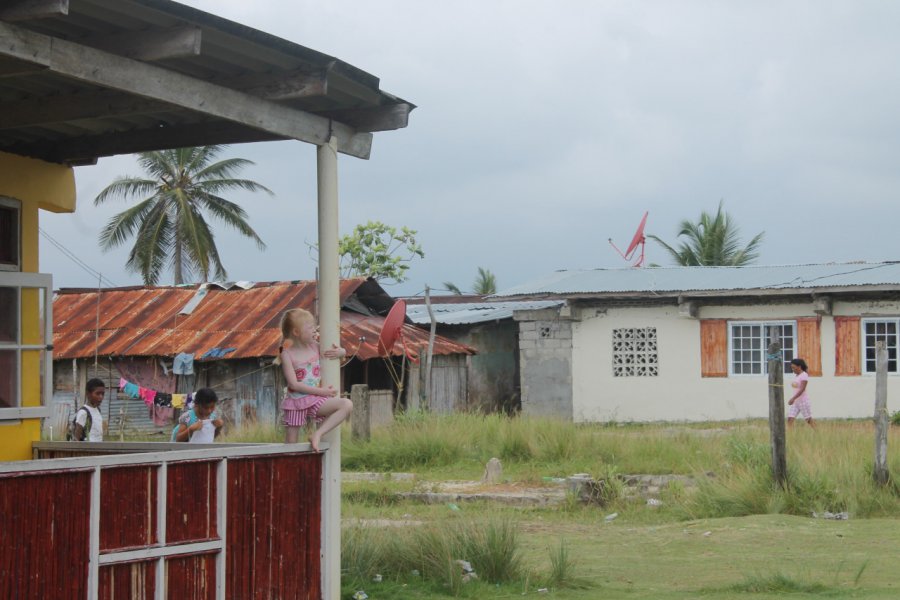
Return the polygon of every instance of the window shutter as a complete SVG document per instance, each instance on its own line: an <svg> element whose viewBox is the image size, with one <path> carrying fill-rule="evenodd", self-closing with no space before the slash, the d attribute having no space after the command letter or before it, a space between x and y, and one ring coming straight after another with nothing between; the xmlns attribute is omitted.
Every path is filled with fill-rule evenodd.
<svg viewBox="0 0 900 600"><path fill-rule="evenodd" d="M860 317L834 317L835 327L835 351L836 357L835 376L853 376L860 375L861 371L860 342Z"/></svg>
<svg viewBox="0 0 900 600"><path fill-rule="evenodd" d="M727 377L728 372L727 349L728 345L727 328L727 321L720 319L708 319L700 321L701 349L701 377Z"/></svg>
<svg viewBox="0 0 900 600"><path fill-rule="evenodd" d="M820 327L821 320L819 317L797 318L798 330L798 350L794 355L805 360L808 366L808 372L810 376L822 376L821 355L821 346L820 342L821 338Z"/></svg>

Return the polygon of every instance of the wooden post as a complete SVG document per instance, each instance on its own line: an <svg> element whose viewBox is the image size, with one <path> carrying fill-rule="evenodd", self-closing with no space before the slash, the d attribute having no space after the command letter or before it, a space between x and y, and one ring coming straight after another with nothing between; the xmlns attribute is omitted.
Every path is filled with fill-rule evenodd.
<svg viewBox="0 0 900 600"><path fill-rule="evenodd" d="M767 351L769 415L770 435L772 451L772 469L774 481L784 489L787 484L785 418L784 412L783 361L781 344L778 340L778 332L777 327L770 327L769 334L770 342Z"/></svg>
<svg viewBox="0 0 900 600"><path fill-rule="evenodd" d="M351 399L353 403L353 411L351 414L351 433L353 438L369 441L371 436L371 422L370 413L369 390L367 385L357 384L352 386L351 391Z"/></svg>
<svg viewBox="0 0 900 600"><path fill-rule="evenodd" d="M430 323L429 338L426 357L425 380L421 394L422 400L422 410L427 411L430 409L430 399L431 395L433 351L436 326L436 321L432 309L430 299L430 288L426 285L425 292L426 307L430 318Z"/></svg>
<svg viewBox="0 0 900 600"><path fill-rule="evenodd" d="M875 412L874 417L876 429L875 449L874 478L876 484L883 486L888 484L890 476L887 460L887 440L889 425L889 421L887 409L887 377L888 355L884 340L877 340L876 345L876 389Z"/></svg>

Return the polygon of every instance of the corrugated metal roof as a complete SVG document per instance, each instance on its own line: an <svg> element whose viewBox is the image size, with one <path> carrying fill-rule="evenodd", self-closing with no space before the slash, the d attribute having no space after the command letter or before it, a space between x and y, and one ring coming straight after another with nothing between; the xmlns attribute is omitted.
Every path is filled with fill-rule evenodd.
<svg viewBox="0 0 900 600"><path fill-rule="evenodd" d="M171 356L183 352L201 355L214 347L236 349L225 357L231 359L275 356L281 340L279 325L282 312L293 308L315 309L316 281L258 283L251 289L211 289L190 315L179 315L180 310L194 297L197 287L138 287L101 290L99 298L100 312L99 331L97 335L98 290L60 290L54 300L54 357L62 359L91 357L95 351L102 356ZM342 306L352 298L359 300L374 313L365 315L347 310L341 310L341 341L344 348L364 361L377 356L377 340L384 321L383 317L392 300L374 280L357 278L340 281L340 297ZM440 336L435 342L434 354L472 354L474 349ZM403 331L409 350L417 350L426 344L428 335L412 325L405 325ZM399 343L393 351L396 356L404 353Z"/></svg>
<svg viewBox="0 0 900 600"><path fill-rule="evenodd" d="M675 295L686 292L731 292L777 290L818 290L853 291L853 288L886 287L900 289L900 261L872 263L864 262L771 266L720 267L668 267L558 271L546 277L502 291L494 297L546 296L555 295L639 295L643 294L664 295Z"/></svg>
<svg viewBox="0 0 900 600"><path fill-rule="evenodd" d="M444 304L433 304L432 309L434 313L436 322L445 325L472 324L502 319L511 318L515 310L538 310L561 305L565 301L515 301L513 302L483 302ZM429 324L430 322L427 306L419 304L413 305L407 304L407 317L417 324Z"/></svg>

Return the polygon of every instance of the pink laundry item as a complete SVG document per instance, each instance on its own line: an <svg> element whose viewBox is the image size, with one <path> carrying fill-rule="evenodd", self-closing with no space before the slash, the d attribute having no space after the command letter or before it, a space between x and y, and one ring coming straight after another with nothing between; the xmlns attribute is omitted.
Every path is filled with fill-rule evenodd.
<svg viewBox="0 0 900 600"><path fill-rule="evenodd" d="M119 383L118 385L119 389L124 391L124 389L128 382L123 378L120 378Z"/></svg>
<svg viewBox="0 0 900 600"><path fill-rule="evenodd" d="M155 390L140 387L139 394L144 402L148 407L153 405L156 394Z"/></svg>

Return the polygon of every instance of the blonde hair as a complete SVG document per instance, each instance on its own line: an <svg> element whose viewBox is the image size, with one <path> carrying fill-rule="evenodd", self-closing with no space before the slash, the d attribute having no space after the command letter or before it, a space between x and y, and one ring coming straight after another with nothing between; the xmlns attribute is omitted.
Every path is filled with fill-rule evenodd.
<svg viewBox="0 0 900 600"><path fill-rule="evenodd" d="M308 310L298 308L288 310L283 313L280 323L280 327L282 334L282 339L279 347L278 354L273 362L277 365L281 365L281 353L285 347L289 347L292 342L292 333L294 328L300 327L309 322L315 322L314 316Z"/></svg>

